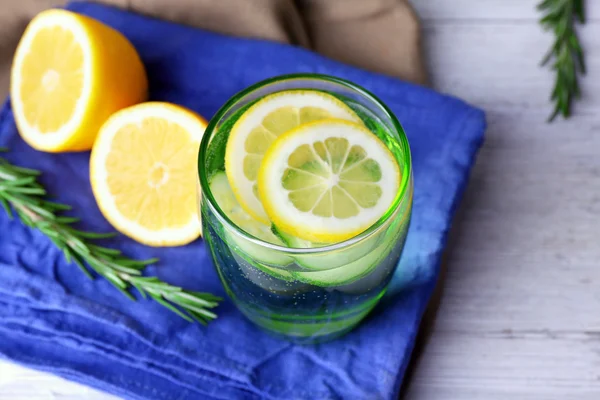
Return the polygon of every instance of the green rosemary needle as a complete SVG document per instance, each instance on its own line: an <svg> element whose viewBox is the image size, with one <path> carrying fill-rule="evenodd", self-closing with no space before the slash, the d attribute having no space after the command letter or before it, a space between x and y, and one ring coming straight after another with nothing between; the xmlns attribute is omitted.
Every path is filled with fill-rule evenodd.
<svg viewBox="0 0 600 400"><path fill-rule="evenodd" d="M551 100L555 103L554 110L548 120L553 121L560 113L564 118L570 117L573 98L580 98L580 88L578 80L578 74L584 75L586 71L583 51L575 29L575 22L585 23L584 0L544 0L537 7L543 15L539 22L545 30L553 31L556 40L542 61L542 65L546 65L553 59L552 68L555 72L555 82L551 97Z"/></svg>
<svg viewBox="0 0 600 400"><path fill-rule="evenodd" d="M91 279L90 269L106 279L125 295L131 299L135 300L130 291L131 287L137 289L144 298L150 298L189 321L196 321L205 324L218 316L211 311L222 299L209 293L189 291L162 281L155 277L141 276L145 267L157 261L157 259L139 260L129 259L118 250L94 244L94 240L113 237L114 233L95 233L76 229L72 226L79 219L61 215L62 211L70 210L70 206L50 201L46 198L46 191L38 182L39 171L16 166L0 156L0 203L11 219L16 214L25 225L38 229L52 241L63 253L68 262L76 264Z"/></svg>

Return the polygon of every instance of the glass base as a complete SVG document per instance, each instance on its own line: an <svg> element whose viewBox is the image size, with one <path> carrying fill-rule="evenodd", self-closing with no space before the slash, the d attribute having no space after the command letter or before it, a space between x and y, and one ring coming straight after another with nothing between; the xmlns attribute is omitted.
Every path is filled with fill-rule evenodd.
<svg viewBox="0 0 600 400"><path fill-rule="evenodd" d="M355 309L342 315L338 314L329 318L317 318L281 315L266 315L263 311L255 310L246 306L236 302L237 307L245 317L269 333L289 341L300 344L313 344L327 342L338 338L349 332L359 324L370 312L375 307L379 300L380 295L372 301L362 305L359 310Z"/></svg>

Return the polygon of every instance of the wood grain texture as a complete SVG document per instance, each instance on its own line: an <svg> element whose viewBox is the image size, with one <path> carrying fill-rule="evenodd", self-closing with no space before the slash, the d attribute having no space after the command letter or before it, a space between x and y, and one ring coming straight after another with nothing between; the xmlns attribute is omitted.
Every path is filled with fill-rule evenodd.
<svg viewBox="0 0 600 400"><path fill-rule="evenodd" d="M588 13L592 18L580 33L586 49L589 72L583 82L584 100L576 106L574 119L547 124L545 119L550 111L548 97L553 81L553 74L539 69L538 63L553 37L541 31L536 21L535 2L519 0L446 1L442 0L422 0L414 3L424 20L424 36L432 78L437 89L456 95L486 110L489 124L486 142L479 157L463 204L461 217L449 261L445 291L432 336L419 363L405 397L409 400L555 400L598 400L600 394L600 112L600 23L600 2L587 1Z"/></svg>
<svg viewBox="0 0 600 400"><path fill-rule="evenodd" d="M418 11L422 19L426 21L431 20L460 20L466 23L481 20L507 20L507 22L514 22L530 20L537 20L539 16L536 10L536 5L543 0L479 0L475 1L471 0L413 0L411 2ZM596 5L594 0L586 0L588 10L587 14L590 19L600 19L600 8Z"/></svg>
<svg viewBox="0 0 600 400"><path fill-rule="evenodd" d="M552 73L539 68L538 63L553 38L539 29L534 0L414 0L414 4L424 21L424 42L434 86L439 90L458 96L486 110L488 117L487 139L479 158L466 194L449 259L446 287L434 331L405 397L410 400L600 400L600 50L600 1L587 1L590 20L580 34L587 51L589 73L583 84L583 101L576 106L574 119L547 124L545 120L551 109L548 97L553 81ZM57 378L0 362L0 400L31 399L107 399L111 397ZM15 371L18 377L2 379Z"/></svg>

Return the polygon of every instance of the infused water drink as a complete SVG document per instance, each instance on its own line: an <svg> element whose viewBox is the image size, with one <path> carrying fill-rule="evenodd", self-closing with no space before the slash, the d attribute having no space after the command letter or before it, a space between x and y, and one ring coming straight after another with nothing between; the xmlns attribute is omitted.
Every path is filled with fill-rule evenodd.
<svg viewBox="0 0 600 400"><path fill-rule="evenodd" d="M372 94L349 82L332 77L312 74L283 76L258 83L230 99L212 119L202 141L199 157L199 179L201 190L201 213L204 237L211 251L215 266L227 293L244 315L262 328L298 342L315 342L335 338L351 330L372 310L384 294L398 264L409 226L413 188L410 151L403 129L388 108Z"/></svg>

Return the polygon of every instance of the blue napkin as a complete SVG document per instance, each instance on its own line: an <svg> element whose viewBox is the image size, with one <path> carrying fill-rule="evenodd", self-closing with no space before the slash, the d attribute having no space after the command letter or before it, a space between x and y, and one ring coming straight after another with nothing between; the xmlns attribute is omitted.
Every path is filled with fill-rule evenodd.
<svg viewBox="0 0 600 400"><path fill-rule="evenodd" d="M338 63L300 48L263 41L229 37L153 19L96 4L74 3L68 8L97 19L124 33L137 48L147 68L152 99L174 102L191 108L209 119L231 95L260 80L284 73L313 72L341 76L367 88L387 103L404 126L412 148L415 184L414 213L404 254L389 291L383 301L355 331L336 341L320 345L300 346L269 336L243 318L228 300L216 309L220 317L207 327L188 323L149 300L130 301L103 279L89 280L74 265L68 264L50 241L43 235L0 213L0 357L132 399L395 399L413 346L419 322L437 277L440 259L451 221L483 137L485 127L484 114L461 101L421 87ZM112 230L95 205L88 179L88 153L52 155L31 150L18 136L9 102L5 103L0 116L0 145L12 149L7 157L16 164L45 171L41 179L51 195L75 208L72 214L83 219L82 228L98 231ZM140 258L159 257L161 262L147 271L175 285L225 296L202 240L181 248L151 249L121 236L109 243L131 256Z"/></svg>

